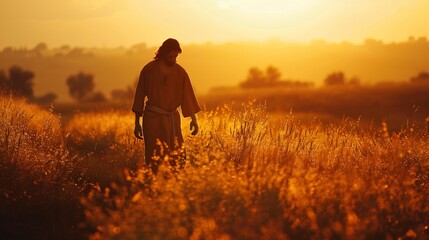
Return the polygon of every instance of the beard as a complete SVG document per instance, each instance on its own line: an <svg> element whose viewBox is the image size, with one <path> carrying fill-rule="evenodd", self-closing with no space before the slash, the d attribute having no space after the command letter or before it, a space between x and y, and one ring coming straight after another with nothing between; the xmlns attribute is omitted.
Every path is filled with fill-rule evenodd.
<svg viewBox="0 0 429 240"><path fill-rule="evenodd" d="M176 61L172 61L165 59L164 61L167 66L170 67L174 66L176 63Z"/></svg>

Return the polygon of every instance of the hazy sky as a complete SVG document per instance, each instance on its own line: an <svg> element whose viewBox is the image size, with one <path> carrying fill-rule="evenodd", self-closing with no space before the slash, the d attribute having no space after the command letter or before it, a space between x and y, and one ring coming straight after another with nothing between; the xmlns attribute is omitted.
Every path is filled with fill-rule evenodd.
<svg viewBox="0 0 429 240"><path fill-rule="evenodd" d="M361 42L367 38L376 38L387 42L394 41L404 41L410 36L429 36L429 0L262 0L258 1L242 0L59 0L8 0L0 2L0 49L6 46L21 47L32 47L42 41L52 48L66 44L74 46L95 47L105 47L130 46L137 43L145 42L150 46L157 46L168 37L175 37L183 43L194 43L236 41L264 41L274 39L290 42L309 42L316 39L325 39L329 41L342 41Z"/></svg>

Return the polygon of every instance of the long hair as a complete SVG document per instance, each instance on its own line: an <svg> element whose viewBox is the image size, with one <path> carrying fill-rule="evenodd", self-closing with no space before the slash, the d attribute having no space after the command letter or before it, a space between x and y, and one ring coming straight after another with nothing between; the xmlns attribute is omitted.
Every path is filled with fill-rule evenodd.
<svg viewBox="0 0 429 240"><path fill-rule="evenodd" d="M179 43L176 39L170 38L166 40L165 40L156 53L154 58L155 60L159 60L166 56L167 56L168 53L175 50L179 52L180 53L182 53L182 50Z"/></svg>

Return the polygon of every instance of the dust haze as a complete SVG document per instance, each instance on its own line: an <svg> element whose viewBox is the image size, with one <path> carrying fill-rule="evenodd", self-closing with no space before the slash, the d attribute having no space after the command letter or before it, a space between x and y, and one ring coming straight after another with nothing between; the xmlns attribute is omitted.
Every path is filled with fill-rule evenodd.
<svg viewBox="0 0 429 240"><path fill-rule="evenodd" d="M399 42L384 42L373 39L368 39L361 44L347 42L333 43L320 40L305 44L289 43L274 40L261 43L253 42L232 42L220 44L192 44L183 46L183 52L178 59L178 63L186 68L191 78L197 95L207 94L211 89L223 86L236 86L245 79L249 69L253 67L265 68L267 66L275 66L282 74L282 78L293 81L313 82L316 86L322 84L327 75L335 71L341 71L349 76L358 78L363 84L406 81L419 72L429 70L429 43L426 37L410 37L407 41ZM42 95L52 91L58 96L57 100L61 102L72 101L67 90L66 80L69 76L81 71L94 75L95 88L109 97L112 90L121 89L134 84L142 67L154 57L157 47L149 47L144 43L140 43L128 48L123 47L113 48L88 48L72 47L67 45L53 48L41 43L31 48L6 47L0 53L0 69L6 70L13 65L17 65L34 72L34 89L35 95Z"/></svg>

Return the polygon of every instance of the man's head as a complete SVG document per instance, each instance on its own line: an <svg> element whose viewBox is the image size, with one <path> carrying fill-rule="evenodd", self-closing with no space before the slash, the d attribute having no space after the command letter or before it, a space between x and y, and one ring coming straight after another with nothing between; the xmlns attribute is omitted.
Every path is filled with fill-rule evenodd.
<svg viewBox="0 0 429 240"><path fill-rule="evenodd" d="M176 59L178 55L182 52L179 42L175 39L170 38L166 40L165 40L162 45L157 51L154 59L157 60L163 60L168 66L172 66L176 63Z"/></svg>

